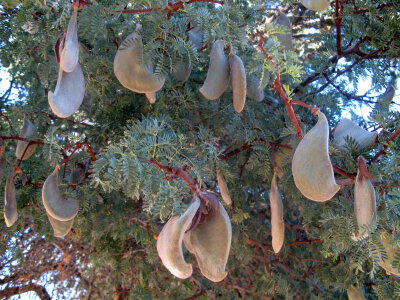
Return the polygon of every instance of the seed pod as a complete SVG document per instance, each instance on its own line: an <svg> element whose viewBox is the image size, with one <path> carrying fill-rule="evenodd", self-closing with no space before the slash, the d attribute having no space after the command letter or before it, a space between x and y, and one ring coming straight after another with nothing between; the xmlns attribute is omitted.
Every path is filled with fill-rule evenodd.
<svg viewBox="0 0 400 300"><path fill-rule="evenodd" d="M332 166L330 161L328 149L329 135L329 127L328 122L325 116L322 112L318 111L318 122L304 137L297 147L294 154L292 162L292 172L295 184L302 194L309 199L314 201L323 202L332 198L340 188L340 186L336 184Z"/></svg>
<svg viewBox="0 0 400 300"><path fill-rule="evenodd" d="M368 178L362 176L359 170L357 176L355 180L354 195L354 211L355 217L357 221L358 227L358 234L352 236L352 240L357 240L362 239L368 236L368 232L367 228L372 224L376 217L376 197L374 188Z"/></svg>
<svg viewBox="0 0 400 300"><path fill-rule="evenodd" d="M187 233L184 242L185 240L185 247L195 255L201 272L205 277L214 282L218 282L222 280L226 277L227 273L225 270L226 264L229 256L232 233L231 224L227 213L224 207L220 204L218 211L212 208L208 215L206 215L204 221L199 225Z"/></svg>
<svg viewBox="0 0 400 300"><path fill-rule="evenodd" d="M260 89L260 80L257 78L252 78L250 77L247 81L247 87L246 89L247 97L253 100L260 102L264 100L264 90L262 89Z"/></svg>
<svg viewBox="0 0 400 300"><path fill-rule="evenodd" d="M383 112L387 112L389 111L389 107L395 95L395 89L393 85L391 84L389 84L386 90L383 94L378 97L377 102L375 105L375 110L379 110ZM391 82L393 82L394 85L396 82L396 80L395 80Z"/></svg>
<svg viewBox="0 0 400 300"><path fill-rule="evenodd" d="M199 90L204 97L210 100L214 100L220 97L225 91L229 84L229 79L230 75L229 70L229 64L228 60L224 54L224 40L217 40L213 45L210 54L210 62L208 71L206 79L202 86Z"/></svg>
<svg viewBox="0 0 400 300"><path fill-rule="evenodd" d="M71 229L73 224L73 220L75 219L72 219L68 221L60 221L51 217L48 213L47 216L53 229L55 238L56 237L63 237L67 235Z"/></svg>
<svg viewBox="0 0 400 300"><path fill-rule="evenodd" d="M121 84L128 89L138 93L152 93L158 91L163 87L165 80L165 76L156 76L153 72L153 66L151 62L140 62L143 58L143 46L141 37L138 31L141 29L141 25L137 24L134 32L130 34L120 46L114 58L114 71L115 75Z"/></svg>
<svg viewBox="0 0 400 300"><path fill-rule="evenodd" d="M217 165L217 177L218 187L219 187L222 198L227 205L231 205L232 203L232 202L227 184L223 174L221 170L220 170Z"/></svg>
<svg viewBox="0 0 400 300"><path fill-rule="evenodd" d="M289 28L290 33L288 34L276 34L276 36L279 42L284 48L287 51L291 51L295 48L293 48L292 35L292 25L289 19L284 13L280 12L279 13L278 17L274 20L274 24Z"/></svg>
<svg viewBox="0 0 400 300"><path fill-rule="evenodd" d="M6 224L7 227L11 227L14 224L18 217L17 211L16 194L15 187L13 179L14 174L12 173L8 175L5 187L5 199L4 216Z"/></svg>
<svg viewBox="0 0 400 300"><path fill-rule="evenodd" d="M172 76L175 82L177 82L180 84L182 84L187 81L187 80L190 76L191 72L192 69L186 64L183 62L181 61L176 64L176 69L172 74Z"/></svg>
<svg viewBox="0 0 400 300"><path fill-rule="evenodd" d="M393 267L393 264L397 256L398 258L400 254L400 247L399 245L393 246L393 243L391 237L387 235L388 236L382 237L379 240L382 244L384 248L387 255L387 259L383 259L379 250L378 253L378 264L389 273L399 276L400 276L400 272L398 268Z"/></svg>
<svg viewBox="0 0 400 300"><path fill-rule="evenodd" d="M31 156L34 152L36 150L37 144L31 144L27 150L25 151L28 145L28 142L24 141L19 141L18 140L15 154L18 159L22 159L21 158L24 152L25 152L23 159L24 160L25 160L31 157ZM19 136L23 138L31 138L36 136L37 130L35 126L29 120L24 117L23 124L22 128L21 128Z"/></svg>
<svg viewBox="0 0 400 300"><path fill-rule="evenodd" d="M69 221L73 219L77 214L79 209L78 205L78 201L74 199L65 200L62 196L58 187L58 172L59 166L57 166L53 172L45 181L42 190L42 200L45 207L46 211L49 215L57 220L62 221Z"/></svg>
<svg viewBox="0 0 400 300"><path fill-rule="evenodd" d="M333 134L334 140L338 146L342 149L345 147L346 143L345 137L347 136L353 138L361 148L365 148L374 144L377 136L377 132L370 132L360 127L354 123L350 120L345 118L340 121L336 127Z"/></svg>
<svg viewBox="0 0 400 300"><path fill-rule="evenodd" d="M283 245L284 241L284 229L283 208L283 204L281 196L279 192L278 187L276 181L276 173L274 173L273 178L271 184L271 190L269 194L270 203L271 209L271 222L272 242L272 246L275 253L279 253L280 250Z"/></svg>
<svg viewBox="0 0 400 300"><path fill-rule="evenodd" d="M349 300L365 300L365 298L360 288L358 288L353 285L352 285L347 288L347 293Z"/></svg>
<svg viewBox="0 0 400 300"><path fill-rule="evenodd" d="M77 31L77 19L78 7L74 7L72 16L69 22L66 36L64 40L64 45L60 57L60 65L61 69L65 72L72 72L76 67L78 63L79 55L79 47Z"/></svg>
<svg viewBox="0 0 400 300"><path fill-rule="evenodd" d="M247 86L245 69L242 60L238 56L233 54L229 56L230 71L232 78L233 100L233 105L236 112L240 113L243 109L245 104L246 98L246 88Z"/></svg>
<svg viewBox="0 0 400 300"><path fill-rule="evenodd" d="M195 201L191 203L183 215L179 217L172 217L164 226L157 240L157 252L165 267L175 276L182 279L185 279L191 276L192 272L192 265L186 263L183 255L182 244L183 237L185 232L189 227L200 205L200 200L196 197Z"/></svg>
<svg viewBox="0 0 400 300"><path fill-rule="evenodd" d="M321 12L327 10L325 9L329 8L330 4L329 0L300 0L300 1L306 8L317 12Z"/></svg>
<svg viewBox="0 0 400 300"><path fill-rule="evenodd" d="M59 117L64 118L71 116L72 114L76 112L82 103L84 97L85 91L85 83L83 73L79 64L77 64L75 68L72 72L64 72L60 66L57 83L54 93L50 91L48 94L48 98L49 104L54 114L55 114Z"/></svg>
<svg viewBox="0 0 400 300"><path fill-rule="evenodd" d="M2 149L0 149L0 183L1 183L4 173L5 164L6 160L4 156L4 148ZM0 148L4 147L3 141L0 137Z"/></svg>
<svg viewBox="0 0 400 300"><path fill-rule="evenodd" d="M189 40L192 41L193 45L198 49L200 50L203 46L202 41L202 37L203 33L199 27L195 27L189 31Z"/></svg>
<svg viewBox="0 0 400 300"><path fill-rule="evenodd" d="M145 95L148 100L151 104L154 104L156 101L156 93L154 92L152 93L145 93Z"/></svg>

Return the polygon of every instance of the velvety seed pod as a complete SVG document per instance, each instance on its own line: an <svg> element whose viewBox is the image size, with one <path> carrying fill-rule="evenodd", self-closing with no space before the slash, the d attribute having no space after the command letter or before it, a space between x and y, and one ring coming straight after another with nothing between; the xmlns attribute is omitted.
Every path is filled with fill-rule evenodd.
<svg viewBox="0 0 400 300"><path fill-rule="evenodd" d="M178 62L176 66L176 70L172 73L172 76L175 82L177 82L180 84L182 84L187 81L187 80L190 76L191 72L192 69L186 64L182 62Z"/></svg>
<svg viewBox="0 0 400 300"><path fill-rule="evenodd" d="M65 200L62 196L58 187L58 171L59 167L57 166L53 172L45 181L42 190L42 200L45 207L46 211L49 215L57 220L62 221L69 221L73 219L77 214L79 209L78 205L78 201L74 199Z"/></svg>
<svg viewBox="0 0 400 300"><path fill-rule="evenodd" d="M76 67L78 63L79 57L79 47L77 29L77 18L78 8L74 7L72 16L69 22L66 36L64 40L64 46L61 51L60 60L60 66L64 72L72 72Z"/></svg>
<svg viewBox="0 0 400 300"><path fill-rule="evenodd" d="M381 242L385 250L387 255L387 259L383 259L383 258L380 253L380 251L376 251L378 252L378 264L389 273L399 276L400 276L400 272L398 268L393 267L393 264L397 255L398 258L400 254L400 249L399 245L393 246L392 240L390 236L387 236L385 237L380 238L380 242Z"/></svg>
<svg viewBox="0 0 400 300"><path fill-rule="evenodd" d="M1 183L4 173L5 164L6 160L4 156L4 154L2 151L0 154L0 183Z"/></svg>
<svg viewBox="0 0 400 300"><path fill-rule="evenodd" d="M221 170L217 167L217 178L218 186L220 190L221 196L224 201L227 205L231 205L232 203L232 202L227 184L223 174Z"/></svg>
<svg viewBox="0 0 400 300"><path fill-rule="evenodd" d="M51 217L48 213L47 216L53 229L55 238L56 237L61 237L59 238L66 236L70 231L72 227L74 218L68 221L60 221Z"/></svg>
<svg viewBox="0 0 400 300"><path fill-rule="evenodd" d="M353 240L357 240L362 239L368 236L368 230L365 228L368 227L372 224L376 217L376 196L374 188L371 183L369 179L364 177L358 172L357 176L355 180L354 195L354 211L355 217L357 221L358 227L358 235L352 237Z"/></svg>
<svg viewBox="0 0 400 300"><path fill-rule="evenodd" d="M279 253L279 252L283 245L284 241L284 229L283 208L283 204L281 196L279 192L278 187L276 181L276 176L275 172L271 184L271 189L269 195L271 210L271 222L272 242L272 246L275 253Z"/></svg>
<svg viewBox="0 0 400 300"><path fill-rule="evenodd" d="M288 34L276 34L276 36L279 42L284 48L287 51L291 51L295 48L293 48L292 35L292 25L289 19L284 13L280 12L279 13L278 17L274 20L274 24L282 26L289 28L290 33Z"/></svg>
<svg viewBox="0 0 400 300"><path fill-rule="evenodd" d="M58 117L65 118L70 116L78 110L83 101L84 96L85 92L85 83L83 73L79 64L77 64L75 68L72 72L64 72L60 66L57 83L54 93L50 91L48 94L48 98L49 104L54 114L56 114Z"/></svg>
<svg viewBox="0 0 400 300"><path fill-rule="evenodd" d="M221 204L218 211L212 209L208 215L206 215L204 221L199 225L187 233L188 237L185 238L185 247L195 255L201 272L205 277L214 282L218 282L222 280L226 277L227 273L225 270L226 264L229 256L232 234L231 224L227 212ZM188 242L187 239L191 239Z"/></svg>
<svg viewBox="0 0 400 300"><path fill-rule="evenodd" d="M246 89L247 97L251 99L259 102L263 101L265 97L263 89L260 89L260 80L257 78L249 78L247 81L247 87Z"/></svg>
<svg viewBox="0 0 400 300"><path fill-rule="evenodd" d="M7 228L13 225L17 219L18 218L17 209L16 196L16 192L14 183L13 178L14 174L12 173L8 175L5 187L5 199L4 216Z"/></svg>
<svg viewBox="0 0 400 300"><path fill-rule="evenodd" d="M230 55L229 58L230 70L232 79L233 99L233 105L236 112L240 113L243 109L245 104L246 98L246 90L247 86L245 69L242 60L236 55Z"/></svg>
<svg viewBox="0 0 400 300"><path fill-rule="evenodd" d="M329 0L300 0L300 1L306 8L317 12L321 12L327 10L325 9L329 8L330 4Z"/></svg>
<svg viewBox="0 0 400 300"><path fill-rule="evenodd" d="M214 100L220 97L225 91L229 84L230 72L228 59L226 57L224 53L224 40L217 40L213 45L210 54L210 62L208 71L206 79L202 86L199 90L203 96L209 100Z"/></svg>
<svg viewBox="0 0 400 300"><path fill-rule="evenodd" d="M202 41L202 37L203 33L199 27L195 27L189 31L189 39L197 49L201 49L203 46Z"/></svg>
<svg viewBox="0 0 400 300"><path fill-rule="evenodd" d="M190 277L192 273L192 265L185 262L182 247L182 242L184 234L191 224L192 220L196 213L200 205L200 201L197 197L189 206L183 215L179 217L172 217L164 226L157 240L157 252L165 267L175 276L182 279Z"/></svg>
<svg viewBox="0 0 400 300"><path fill-rule="evenodd" d="M340 186L336 184L332 165L330 161L328 148L329 136L329 127L328 122L325 116L322 112L318 111L318 122L304 137L298 145L295 151L292 162L292 173L296 186L304 196L313 201L323 202L332 198L340 188Z"/></svg>
<svg viewBox="0 0 400 300"><path fill-rule="evenodd" d="M374 145L377 136L377 132L370 132L360 127L348 119L342 119L338 124L333 132L334 140L338 146L342 149L345 147L346 143L345 137L351 137L359 144L360 148L363 148Z"/></svg>
<svg viewBox="0 0 400 300"><path fill-rule="evenodd" d="M115 75L121 84L128 89L138 93L152 93L161 89L165 82L165 76L156 76L153 71L153 66L151 62L142 63L141 60L143 56L143 48L142 39L139 33L142 25L137 24L134 32L130 34L120 46L114 58L114 71Z"/></svg>
<svg viewBox="0 0 400 300"><path fill-rule="evenodd" d="M378 97L377 102L375 105L375 110L379 110L382 112L388 112L389 110L390 105L395 95L395 87L391 84L389 84L386 90L382 95ZM397 81L393 81L394 86L396 82Z"/></svg>
<svg viewBox="0 0 400 300"><path fill-rule="evenodd" d="M151 104L154 104L156 101L156 93L154 92L152 93L145 93L145 95L148 100Z"/></svg>
<svg viewBox="0 0 400 300"><path fill-rule="evenodd" d="M21 128L19 136L23 138L31 138L36 136L37 132L37 130L35 126L29 120L24 117L23 124L22 128ZM22 159L21 158L26 149L28 145L28 142L24 141L19 141L18 140L15 154L18 159ZM27 150L23 158L23 160L30 158L35 151L37 147L37 144L31 144Z"/></svg>
<svg viewBox="0 0 400 300"><path fill-rule="evenodd" d="M349 300L365 300L365 298L360 288L358 288L356 287L352 285L347 288L347 293Z"/></svg>

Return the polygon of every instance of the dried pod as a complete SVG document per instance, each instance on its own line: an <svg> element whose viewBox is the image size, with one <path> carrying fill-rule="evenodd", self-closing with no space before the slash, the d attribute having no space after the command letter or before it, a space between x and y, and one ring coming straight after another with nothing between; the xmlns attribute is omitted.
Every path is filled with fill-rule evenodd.
<svg viewBox="0 0 400 300"><path fill-rule="evenodd" d="M271 184L271 189L269 195L271 210L271 222L272 242L272 246L275 253L279 253L280 250L283 245L284 241L284 229L283 208L283 204L281 196L279 192L278 187L276 181L276 173L274 173L273 178Z"/></svg>
<svg viewBox="0 0 400 300"><path fill-rule="evenodd" d="M330 161L328 149L329 135L329 127L328 122L325 116L322 112L318 111L318 122L304 137L297 147L294 154L292 162L292 173L296 186L304 196L313 201L323 202L332 198L340 188L340 186L336 184L332 165Z"/></svg>
<svg viewBox="0 0 400 300"><path fill-rule="evenodd" d="M300 0L300 1L306 8L317 12L321 12L327 10L325 9L329 8L330 4L329 0Z"/></svg>
<svg viewBox="0 0 400 300"><path fill-rule="evenodd" d="M395 95L395 89L394 85L396 85L396 80L392 80L394 81L390 82L394 84L389 84L386 90L383 94L379 96L375 105L375 110L379 110L383 112L387 112L389 111L389 107L392 102Z"/></svg>
<svg viewBox="0 0 400 300"><path fill-rule="evenodd" d="M236 112L240 113L243 109L245 104L246 98L246 90L247 86L245 69L242 60L238 56L233 54L229 56L229 60L230 70L232 78L233 100L233 105Z"/></svg>
<svg viewBox="0 0 400 300"><path fill-rule="evenodd" d="M59 117L64 118L71 116L72 114L76 112L82 103L84 97L85 91L85 83L83 73L79 64L77 64L75 68L72 72L64 72L60 66L57 83L54 93L50 91L48 94L48 98L49 104L54 114L55 114Z"/></svg>
<svg viewBox="0 0 400 300"><path fill-rule="evenodd" d="M337 125L333 134L334 140L339 147L343 149L346 144L345 137L349 137L354 139L360 147L360 148L364 148L370 146L374 144L377 136L377 132L370 132L360 127L348 119L342 119Z"/></svg>
<svg viewBox="0 0 400 300"><path fill-rule="evenodd" d="M186 82L190 75L192 70L188 65L181 61L176 64L176 69L172 74L172 76L175 82L177 82L180 84L184 84L182 83Z"/></svg>
<svg viewBox="0 0 400 300"><path fill-rule="evenodd" d="M172 217L164 226L157 240L157 252L165 267L175 276L182 279L190 277L192 273L192 265L186 263L183 255L182 244L183 237L185 232L189 227L200 205L200 201L198 197L191 203L183 215L179 217Z"/></svg>
<svg viewBox="0 0 400 300"><path fill-rule="evenodd" d="M224 40L217 40L213 45L210 54L210 61L206 79L202 86L199 90L204 97L210 100L214 100L220 97L225 91L229 84L230 73L229 70L229 64L228 60L224 54Z"/></svg>
<svg viewBox="0 0 400 300"><path fill-rule="evenodd" d="M65 200L62 196L58 187L58 172L59 166L57 166L53 172L45 181L42 190L42 200L45 207L47 213L52 217L60 221L68 221L73 219L77 215L79 207L78 206L78 201L74 199Z"/></svg>
<svg viewBox="0 0 400 300"><path fill-rule="evenodd" d="M73 224L73 220L75 219L72 219L68 221L60 221L54 218L52 218L48 213L47 216L53 229L55 238L56 237L63 237L67 235L71 229Z"/></svg>
<svg viewBox="0 0 400 300"><path fill-rule="evenodd" d="M61 69L65 72L72 72L76 67L78 63L79 55L79 46L77 30L77 19L78 7L74 7L72 16L69 22L66 36L63 43L63 48L61 52L60 59L60 65Z"/></svg>
<svg viewBox="0 0 400 300"><path fill-rule="evenodd" d="M141 25L137 24L134 32L130 34L120 46L114 58L114 71L115 75L121 84L128 89L138 93L152 93L161 89L165 82L165 76L156 76L153 71L153 67L152 63L148 62L143 63L141 60L143 59L143 46L141 37L138 31L141 29Z"/></svg>
<svg viewBox="0 0 400 300"><path fill-rule="evenodd" d="M398 244L394 246L391 237L387 235L382 237L379 240L382 244L384 248L387 255L387 258L385 259L382 257L380 251L376 251L378 252L378 264L389 273L399 276L400 276L400 270L392 265L395 261L397 259L395 258L400 256L400 247Z"/></svg>
<svg viewBox="0 0 400 300"><path fill-rule="evenodd" d="M194 26L190 31L189 29L189 40L192 41L193 45L199 50L203 47L202 41L202 37L203 33L199 27L198 26Z"/></svg>
<svg viewBox="0 0 400 300"><path fill-rule="evenodd" d="M354 212L355 216L358 226L358 234L351 237L354 240L358 240L367 237L369 233L368 229L376 218L376 197L374 188L371 183L369 179L361 175L359 169L357 176L355 180L354 195Z"/></svg>
<svg viewBox="0 0 400 300"><path fill-rule="evenodd" d="M222 198L227 205L231 205L232 203L232 202L227 184L223 174L221 170L217 167L217 177L218 187L219 187Z"/></svg>
<svg viewBox="0 0 400 300"><path fill-rule="evenodd" d="M148 100L151 104L154 104L156 101L156 93L154 92L150 93L145 93L145 95Z"/></svg>
<svg viewBox="0 0 400 300"><path fill-rule="evenodd" d="M25 156L24 154L23 160L30 158L32 154L33 154L37 147L37 144L31 144L27 150L26 149L26 153L25 150L28 146L28 142L24 141L19 141L18 140L15 154L18 159L21 159L23 154L25 152ZM23 138L31 138L36 136L37 132L37 130L35 126L28 119L24 117L23 124L22 128L21 128L19 136Z"/></svg>
<svg viewBox="0 0 400 300"><path fill-rule="evenodd" d="M288 34L276 34L276 36L279 42L284 48L287 51L291 51L295 48L293 48L292 35L292 25L289 19L284 13L280 12L279 13L278 17L274 20L274 24L289 28L290 33Z"/></svg>
<svg viewBox="0 0 400 300"><path fill-rule="evenodd" d="M185 245L196 257L201 273L211 281L218 282L222 280L226 277L227 273L225 270L226 264L229 256L232 234L231 224L225 208L220 204L218 210L212 209L205 217L203 222L186 234L185 240Z"/></svg>
<svg viewBox="0 0 400 300"><path fill-rule="evenodd" d="M6 160L4 156L4 152L0 150L0 184L1 182L3 177L5 165ZM2 142L2 139L1 140Z"/></svg>
<svg viewBox="0 0 400 300"><path fill-rule="evenodd" d="M247 97L251 99L259 102L263 101L265 96L264 94L264 90L262 89L260 89L260 81L258 78L254 78L250 77L247 81L247 87L246 89Z"/></svg>
<svg viewBox="0 0 400 300"><path fill-rule="evenodd" d="M16 196L16 192L14 183L13 178L14 174L12 173L8 175L5 187L5 201L4 216L7 228L13 225L17 219L18 218L17 209Z"/></svg>
<svg viewBox="0 0 400 300"><path fill-rule="evenodd" d="M358 288L353 285L352 285L347 288L347 293L349 300L365 300L365 298L360 288Z"/></svg>

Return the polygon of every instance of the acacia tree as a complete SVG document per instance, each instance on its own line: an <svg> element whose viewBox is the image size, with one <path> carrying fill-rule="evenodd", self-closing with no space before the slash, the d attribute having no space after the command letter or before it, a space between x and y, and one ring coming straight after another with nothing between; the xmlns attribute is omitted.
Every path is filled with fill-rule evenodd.
<svg viewBox="0 0 400 300"><path fill-rule="evenodd" d="M11 174L16 190L18 220L9 228L1 221L1 297L33 291L43 299L50 299L50 288L56 298L119 299L232 299L241 298L338 299L347 297L346 290L355 288L371 299L393 299L400 296L399 277L382 268L379 259L388 255L380 237L390 237L392 247L399 239L400 219L399 182L400 116L390 105L396 85L400 47L399 3L395 1L334 0L324 12L313 12L296 1L226 1L204 0L176 1L75 1L72 6L79 7L78 19L79 61L85 80L85 96L79 109L67 118L56 116L49 107L48 95L56 87L60 36L65 33L72 10L70 1L8 0L1 5L0 59L9 74L10 86L1 97L1 135L4 152L4 175ZM214 283L202 277L194 256L185 253L185 259L193 264L193 275L185 280L177 279L163 266L157 254L156 241L167 219L184 213L194 195L207 191L210 202L217 203L211 192L218 194L217 167L224 174L232 201L226 208L232 224L232 241L227 267L228 275L222 282ZM362 148L355 138L346 138L343 146L331 138L328 151L340 190L328 202L315 202L304 197L294 183L291 165L296 146L317 122L313 113L318 109L326 115L331 131L339 123L345 110L350 112L360 106L373 108L368 117L351 113L354 123L377 134L373 144ZM230 87L216 100L206 100L199 91L207 75L211 48L216 40L224 40L225 54L237 54L244 63L247 79L258 78L265 95L261 102L248 99L242 112L236 112L232 104L234 88ZM143 61L151 61L156 78L166 78L163 87L156 94L157 102L150 104L144 93L136 93L122 86L114 74L113 63L116 51L133 30L141 23L140 35L143 42ZM56 165L60 166L59 185L64 197L79 200L79 211L67 236L56 239L42 202L42 185ZM359 163L363 175L370 178L376 192L377 220L368 226L368 236L360 241L351 239L358 228L354 213L354 186L359 156L365 157L367 163ZM269 190L274 171L279 173L278 186L283 199L285 240L279 255L272 250ZM17 141L29 141L29 147L37 146L33 155L27 160L14 159ZM36 126L38 134L29 138L22 137L19 132L24 116ZM184 84L173 77L181 63L192 71ZM358 83L369 77L373 85L364 95L357 91ZM292 23L290 29L274 21L280 12L286 14ZM393 270L399 270L400 258L399 254L391 263ZM282 36L290 39L288 47ZM194 40L194 32L201 34Z"/></svg>

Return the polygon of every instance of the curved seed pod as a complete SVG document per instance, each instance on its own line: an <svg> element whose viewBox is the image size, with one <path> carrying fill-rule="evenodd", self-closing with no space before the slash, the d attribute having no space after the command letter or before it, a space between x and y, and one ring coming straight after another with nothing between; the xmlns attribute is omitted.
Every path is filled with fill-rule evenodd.
<svg viewBox="0 0 400 300"><path fill-rule="evenodd" d="M0 149L0 183L1 183L4 173L5 162L6 162L4 155L4 147L2 151L2 149ZM1 141L2 143L2 139L0 139ZM1 145L0 148L2 147Z"/></svg>
<svg viewBox="0 0 400 300"><path fill-rule="evenodd" d="M246 98L246 90L247 86L245 69L242 60L236 55L229 55L229 62L232 79L233 99L233 105L236 112L240 113L243 109L245 104Z"/></svg>
<svg viewBox="0 0 400 300"><path fill-rule="evenodd" d="M195 27L189 31L189 39L197 49L201 49L203 47L202 42L202 37L203 33L199 27Z"/></svg>
<svg viewBox="0 0 400 300"><path fill-rule="evenodd" d="M329 8L330 4L329 0L300 0L300 1L306 8L317 12L321 12L327 10L325 9Z"/></svg>
<svg viewBox="0 0 400 300"><path fill-rule="evenodd" d="M57 83L54 93L50 91L48 94L48 98L49 104L54 114L55 114L59 117L64 118L71 116L72 114L76 112L82 103L84 97L85 89L85 83L83 73L79 64L77 64L75 68L72 72L64 72L60 66Z"/></svg>
<svg viewBox="0 0 400 300"><path fill-rule="evenodd" d="M180 83L178 84L182 84L187 81L187 80L190 76L191 72L192 69L186 64L182 62L178 62L176 66L176 70L172 73L172 76L174 80L175 81Z"/></svg>
<svg viewBox="0 0 400 300"><path fill-rule="evenodd" d="M56 237L63 237L67 235L71 229L73 224L73 220L75 219L72 219L68 221L60 221L51 217L48 213L47 216L53 229L55 238Z"/></svg>
<svg viewBox="0 0 400 300"><path fill-rule="evenodd" d="M395 95L395 89L393 85L391 84L389 84L386 90L383 94L378 97L377 102L375 105L375 109L378 110L385 111L383 112L387 112L389 111L389 107ZM397 83L396 82L394 79L393 84Z"/></svg>
<svg viewBox="0 0 400 300"><path fill-rule="evenodd" d="M14 174L12 173L8 175L5 187L5 201L4 216L7 228L13 225L17 219L18 217L17 211L16 194L15 187L13 179Z"/></svg>
<svg viewBox="0 0 400 300"><path fill-rule="evenodd" d="M365 300L365 298L361 290L353 285L352 285L347 288L347 293L349 300Z"/></svg>
<svg viewBox="0 0 400 300"><path fill-rule="evenodd" d="M65 200L62 196L58 187L58 172L59 166L56 167L52 174L48 177L44 183L42 190L42 200L45 207L47 213L52 217L60 221L68 221L73 219L77 215L79 207L78 206L78 201L74 199Z"/></svg>
<svg viewBox="0 0 400 300"><path fill-rule="evenodd" d="M264 100L264 90L262 89L260 89L260 80L257 78L249 78L247 81L247 87L246 89L247 97L253 100L260 102Z"/></svg>
<svg viewBox="0 0 400 300"><path fill-rule="evenodd" d="M156 76L153 72L153 65L147 62L142 64L141 60L143 56L143 46L141 37L138 31L141 29L141 25L137 24L134 32L130 34L120 46L114 58L114 71L115 75L121 84L128 89L138 93L152 93L157 91L163 87L165 80L165 76Z"/></svg>
<svg viewBox="0 0 400 300"><path fill-rule="evenodd" d="M323 202L332 198L340 188L340 186L336 184L333 171L328 152L329 128L328 122L325 116L322 112L318 111L318 122L304 137L297 147L294 154L292 162L292 172L296 186L304 196L313 201Z"/></svg>
<svg viewBox="0 0 400 300"><path fill-rule="evenodd" d="M358 227L358 235L352 236L352 240L357 240L362 239L368 236L368 231L366 228L370 226L375 219L376 215L376 197L374 188L371 183L369 179L362 176L359 170L357 176L355 180L354 195L354 211L355 217L357 221Z"/></svg>
<svg viewBox="0 0 400 300"><path fill-rule="evenodd" d="M334 133L333 131L334 140L339 147L343 149L346 144L345 136L353 138L358 144L362 148L374 145L377 136L377 132L370 132L360 127L354 123L350 120L345 118L340 121L336 127Z"/></svg>
<svg viewBox="0 0 400 300"><path fill-rule="evenodd" d="M24 152L25 152L23 159L24 160L25 160L31 157L31 156L34 152L36 150L37 144L31 144L27 150L25 151L28 145L28 142L23 141L19 141L18 140L15 154L18 159L22 159L21 158ZM36 136L37 130L35 126L29 120L24 117L23 124L23 125L20 131L20 135L19 136L23 138L31 138L35 136Z"/></svg>
<svg viewBox="0 0 400 300"><path fill-rule="evenodd" d="M69 22L66 36L64 40L64 46L61 52L60 59L60 66L64 72L72 72L78 64L79 54L79 47L77 31L77 19L78 7L74 7L72 16Z"/></svg>
<svg viewBox="0 0 400 300"><path fill-rule="evenodd" d="M222 198L227 205L231 205L232 203L232 202L227 184L223 174L221 170L217 167L217 177L218 187L219 187Z"/></svg>
<svg viewBox="0 0 400 300"><path fill-rule="evenodd" d="M199 90L204 97L210 100L214 100L220 97L225 91L229 84L229 79L230 75L229 70L229 64L228 60L224 54L224 40L217 40L213 45L210 54L210 61L206 79L202 86Z"/></svg>
<svg viewBox="0 0 400 300"><path fill-rule="evenodd" d="M222 280L226 277L227 273L225 270L226 264L229 256L232 233L231 224L227 213L222 204L216 212L215 208L211 210L202 223L187 233L189 236L186 238L191 240L185 244L189 251L195 254L201 272L205 277L214 282L218 282Z"/></svg>
<svg viewBox="0 0 400 300"><path fill-rule="evenodd" d="M279 42L284 48L287 51L291 51L295 48L293 48L292 35L292 25L289 19L284 13L280 12L279 11L279 16L274 20L274 24L282 26L289 28L290 33L288 34L276 34L276 36Z"/></svg>
<svg viewBox="0 0 400 300"><path fill-rule="evenodd" d="M145 95L148 100L151 104L154 104L156 101L156 93L154 92L152 93L145 93Z"/></svg>
<svg viewBox="0 0 400 300"><path fill-rule="evenodd" d="M390 236L387 235L383 237L380 237L379 241L381 242L384 248L387 255L387 258L385 259L382 257L380 251L377 251L378 255L378 259L377 261L379 265L389 273L399 276L400 276L400 272L398 268L393 267L393 264L397 255L397 258L400 254L400 249L399 245L393 246L393 244L392 240Z"/></svg>
<svg viewBox="0 0 400 300"><path fill-rule="evenodd" d="M281 196L279 192L278 187L276 181L276 173L274 173L273 178L271 184L271 190L269 194L270 203L271 207L271 222L272 242L272 246L275 253L279 253L280 250L283 245L284 241L284 231L283 208L283 204Z"/></svg>
<svg viewBox="0 0 400 300"><path fill-rule="evenodd" d="M192 265L186 263L183 255L182 244L183 237L185 232L189 227L200 205L200 200L196 197L195 201L191 203L183 215L179 217L172 217L164 226L157 240L157 252L165 267L175 276L182 279L190 277L192 273Z"/></svg>

